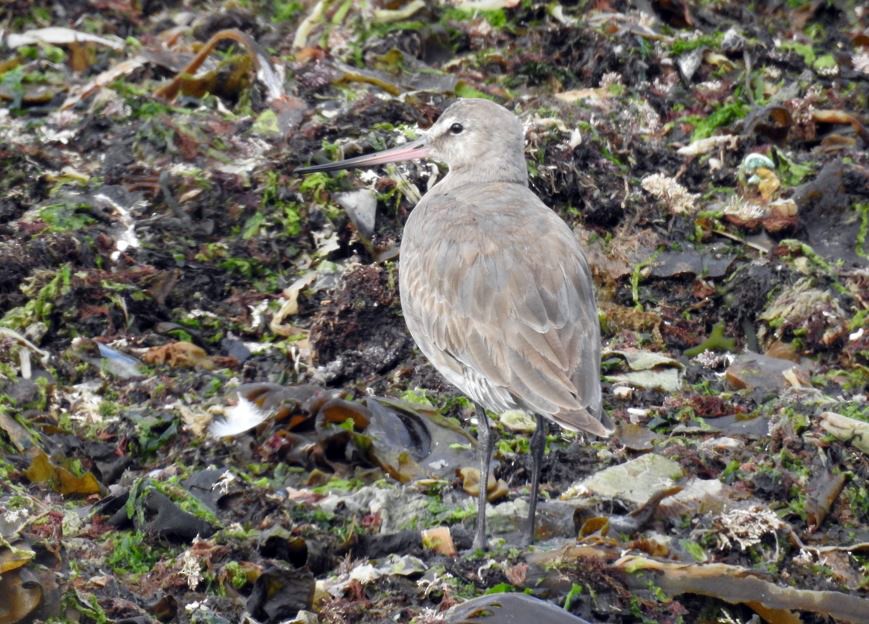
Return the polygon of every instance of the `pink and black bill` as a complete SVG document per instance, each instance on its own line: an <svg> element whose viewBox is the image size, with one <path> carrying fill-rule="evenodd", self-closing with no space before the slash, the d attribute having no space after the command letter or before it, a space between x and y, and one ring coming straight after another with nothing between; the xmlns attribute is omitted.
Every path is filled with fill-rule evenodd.
<svg viewBox="0 0 869 624"><path fill-rule="evenodd" d="M324 164L297 168L293 173L303 173L324 172L373 166L395 162L425 158L429 151L424 138L400 146L375 153Z"/></svg>

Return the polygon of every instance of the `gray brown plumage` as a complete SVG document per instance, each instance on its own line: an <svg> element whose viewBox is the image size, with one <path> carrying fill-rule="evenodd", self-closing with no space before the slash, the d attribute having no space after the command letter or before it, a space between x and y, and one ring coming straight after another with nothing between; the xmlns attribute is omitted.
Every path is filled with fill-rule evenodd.
<svg viewBox="0 0 869 624"><path fill-rule="evenodd" d="M601 421L600 334L591 277L584 254L571 229L528 189L522 126L515 114L487 100L463 99L450 106L421 140L385 152L297 170L303 172L349 168L424 157L446 162L450 172L424 196L408 218L401 242L399 274L402 310L412 338L438 371L477 404L481 486L475 547L485 547L485 491L493 442L484 408L498 413L519 407L537 415L537 430L532 438L532 487L528 538L533 540L538 483L544 445L543 417L566 428L606 436L611 432Z"/></svg>

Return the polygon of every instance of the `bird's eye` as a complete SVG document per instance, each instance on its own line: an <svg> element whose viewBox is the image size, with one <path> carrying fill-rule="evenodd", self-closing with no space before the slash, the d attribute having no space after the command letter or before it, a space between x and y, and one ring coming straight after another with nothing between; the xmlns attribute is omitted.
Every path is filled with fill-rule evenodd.
<svg viewBox="0 0 869 624"><path fill-rule="evenodd" d="M450 127L450 131L453 135L457 135L463 132L464 128L462 124L458 123L453 123Z"/></svg>

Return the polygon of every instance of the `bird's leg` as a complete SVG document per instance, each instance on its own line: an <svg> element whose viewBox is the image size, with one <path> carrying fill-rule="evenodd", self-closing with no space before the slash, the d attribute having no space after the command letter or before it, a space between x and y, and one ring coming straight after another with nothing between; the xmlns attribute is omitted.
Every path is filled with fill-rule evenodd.
<svg viewBox="0 0 869 624"><path fill-rule="evenodd" d="M491 456L494 444L494 440L485 411L481 406L477 405L476 409L478 424L478 456L480 473L477 522L476 533L473 544L475 549L487 549L486 528L486 509L488 489L488 479Z"/></svg>
<svg viewBox="0 0 869 624"><path fill-rule="evenodd" d="M544 420L542 416L536 414L536 428L531 438L530 445L532 460L531 494L529 504L528 530L527 539L528 544L533 543L535 538L536 512L540 477L542 461L545 447L545 433Z"/></svg>

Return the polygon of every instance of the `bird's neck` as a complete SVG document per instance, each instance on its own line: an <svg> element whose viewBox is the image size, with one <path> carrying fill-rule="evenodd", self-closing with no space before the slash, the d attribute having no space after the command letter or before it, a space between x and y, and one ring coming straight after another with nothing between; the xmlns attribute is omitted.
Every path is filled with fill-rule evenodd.
<svg viewBox="0 0 869 624"><path fill-rule="evenodd" d="M481 184L497 182L502 183L516 183L527 187L528 183L527 166L523 158L520 162L476 163L469 165L451 167L448 173L436 186L441 190L447 190L471 184Z"/></svg>

